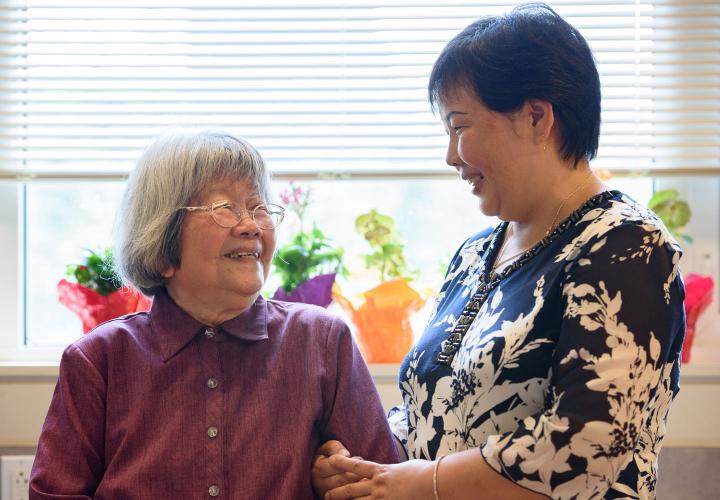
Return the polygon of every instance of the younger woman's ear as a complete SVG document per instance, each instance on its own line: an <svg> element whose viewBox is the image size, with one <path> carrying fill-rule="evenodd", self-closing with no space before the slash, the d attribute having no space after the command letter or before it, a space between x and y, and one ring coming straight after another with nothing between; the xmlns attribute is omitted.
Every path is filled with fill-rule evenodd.
<svg viewBox="0 0 720 500"><path fill-rule="evenodd" d="M554 123L554 114L552 104L547 101L536 99L531 99L526 102L529 109L529 114L534 133L539 138L543 137L546 139L550 136Z"/></svg>
<svg viewBox="0 0 720 500"><path fill-rule="evenodd" d="M544 111L541 107L537 106L531 106L530 114L531 116L531 122L533 127L537 126L540 121L544 115Z"/></svg>

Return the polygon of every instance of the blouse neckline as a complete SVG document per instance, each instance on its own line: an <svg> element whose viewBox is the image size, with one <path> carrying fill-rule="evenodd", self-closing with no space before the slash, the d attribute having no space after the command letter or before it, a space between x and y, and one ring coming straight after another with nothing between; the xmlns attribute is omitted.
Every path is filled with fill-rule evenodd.
<svg viewBox="0 0 720 500"><path fill-rule="evenodd" d="M593 196L561 221L552 232L544 237L524 253L514 262L493 277L490 276L492 265L496 258L500 247L499 243L505 236L509 223L505 220L498 225L493 232L487 256L482 265L480 279L490 287L493 287L513 273L554 241L566 231L584 217L586 213L608 199L618 196L620 192L616 190L607 190Z"/></svg>

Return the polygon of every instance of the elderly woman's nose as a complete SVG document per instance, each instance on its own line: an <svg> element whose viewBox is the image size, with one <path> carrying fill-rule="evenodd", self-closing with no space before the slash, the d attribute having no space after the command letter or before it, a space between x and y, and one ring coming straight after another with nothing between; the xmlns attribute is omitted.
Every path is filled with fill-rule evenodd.
<svg viewBox="0 0 720 500"><path fill-rule="evenodd" d="M252 216L246 210L242 214L238 214L240 219L236 225L232 228L232 232L241 235L261 235L261 229L256 222Z"/></svg>

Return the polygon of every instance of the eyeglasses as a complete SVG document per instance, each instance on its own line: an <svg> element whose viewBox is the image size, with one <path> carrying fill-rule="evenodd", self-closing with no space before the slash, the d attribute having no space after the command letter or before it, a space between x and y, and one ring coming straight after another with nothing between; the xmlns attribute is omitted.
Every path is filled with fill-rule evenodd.
<svg viewBox="0 0 720 500"><path fill-rule="evenodd" d="M215 223L222 227L229 228L234 227L240 223L246 214L262 229L269 230L273 229L281 223L284 217L285 208L274 204L261 204L249 210L242 208L237 209L230 201L223 200L204 206L197 206L179 207L182 209L192 212L202 211L210 213Z"/></svg>

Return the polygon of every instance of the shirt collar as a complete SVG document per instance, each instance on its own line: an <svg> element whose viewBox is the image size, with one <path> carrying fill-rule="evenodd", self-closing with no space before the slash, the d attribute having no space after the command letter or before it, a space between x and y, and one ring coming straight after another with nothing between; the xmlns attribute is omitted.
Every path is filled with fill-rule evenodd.
<svg viewBox="0 0 720 500"><path fill-rule="evenodd" d="M167 293L165 289L161 289L154 297L150 313L150 317L160 353L165 362L176 354L184 347L198 334L205 331L208 327L193 318L177 305ZM263 296L259 296L250 308L244 311L237 316L221 324L216 329L236 338L248 341L258 341L268 339L267 322L267 303Z"/></svg>

